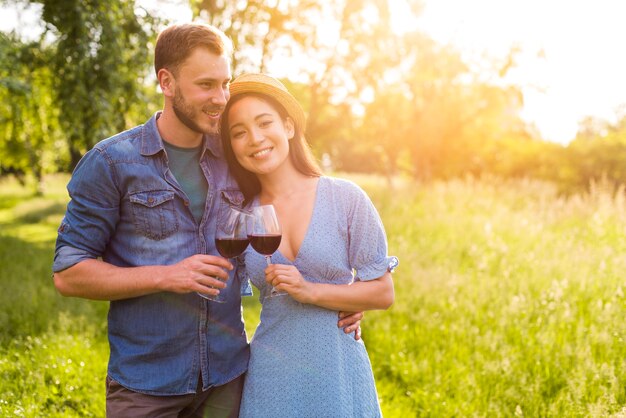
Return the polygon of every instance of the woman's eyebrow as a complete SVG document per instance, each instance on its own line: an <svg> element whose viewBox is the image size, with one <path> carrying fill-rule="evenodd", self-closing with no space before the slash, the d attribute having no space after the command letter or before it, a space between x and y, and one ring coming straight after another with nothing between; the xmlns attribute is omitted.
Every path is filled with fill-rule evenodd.
<svg viewBox="0 0 626 418"><path fill-rule="evenodd" d="M254 120L256 121L261 118L267 116L272 116L272 114L268 113L263 113L256 116L255 116ZM239 126L244 126L244 124L242 122L238 122L229 127L229 131L233 131L231 130Z"/></svg>

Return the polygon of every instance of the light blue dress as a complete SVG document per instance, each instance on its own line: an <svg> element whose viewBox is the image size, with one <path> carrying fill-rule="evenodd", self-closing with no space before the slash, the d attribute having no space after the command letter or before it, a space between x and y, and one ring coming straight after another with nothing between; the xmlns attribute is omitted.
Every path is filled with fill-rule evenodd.
<svg viewBox="0 0 626 418"><path fill-rule="evenodd" d="M287 295L267 298L270 290L264 279L265 259L249 247L243 257L245 266L239 273L247 275L254 285L260 289L262 306L261 321L250 344L251 355L242 398L240 417L262 418L267 417L380 417L381 413L370 362L363 341L355 341L352 334L346 334L337 326L338 312L298 302ZM355 184L350 181L328 177L321 177L318 184L315 204L311 221L300 249L293 263L278 251L272 257L273 263L294 264L307 281L348 285L356 279L364 281L380 277L391 267L397 266L397 258L387 256L387 241L381 220L368 196Z"/></svg>

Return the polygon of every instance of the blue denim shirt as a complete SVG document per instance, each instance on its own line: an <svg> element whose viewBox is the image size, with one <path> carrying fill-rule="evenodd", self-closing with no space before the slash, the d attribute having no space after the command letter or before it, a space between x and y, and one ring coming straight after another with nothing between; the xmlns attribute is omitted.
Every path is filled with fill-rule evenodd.
<svg viewBox="0 0 626 418"><path fill-rule="evenodd" d="M185 258L198 253L218 255L214 242L216 226L230 205L240 206L243 198L222 157L222 148L218 138L206 137L200 165L209 185L203 218L198 225L188 205L188 199L169 169L162 141L156 126L158 112L145 124L101 141L80 160L68 185L70 200L58 233L53 269L57 273L83 260L101 257L104 262L123 267L175 264ZM109 376L124 386L138 392L157 395L175 395L195 392L201 374L204 389L229 382L246 371L249 355L249 350L242 317L241 294L248 292L249 284L242 283L235 271L231 271L226 293L227 303L214 303L199 297L196 293L180 294L165 292L110 302L108 317L108 333L110 345Z"/></svg>

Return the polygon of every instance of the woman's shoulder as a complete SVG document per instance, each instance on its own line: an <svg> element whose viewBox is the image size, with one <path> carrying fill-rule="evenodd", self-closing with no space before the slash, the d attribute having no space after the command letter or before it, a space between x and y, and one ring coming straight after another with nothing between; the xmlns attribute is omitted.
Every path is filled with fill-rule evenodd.
<svg viewBox="0 0 626 418"><path fill-rule="evenodd" d="M319 181L323 182L322 191L323 198L327 203L335 206L336 210L341 211L353 212L355 208L367 206L371 200L365 191L355 182L348 179L336 177L325 176Z"/></svg>
<svg viewBox="0 0 626 418"><path fill-rule="evenodd" d="M328 176L322 176L321 180L327 183L331 189L344 193L355 194L363 194L365 193L361 187L358 184L351 180L344 178Z"/></svg>

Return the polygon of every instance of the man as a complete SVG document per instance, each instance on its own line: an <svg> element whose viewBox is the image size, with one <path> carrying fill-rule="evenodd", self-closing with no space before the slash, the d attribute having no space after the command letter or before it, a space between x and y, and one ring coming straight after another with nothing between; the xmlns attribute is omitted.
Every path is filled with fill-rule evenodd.
<svg viewBox="0 0 626 418"><path fill-rule="evenodd" d="M155 68L164 99L164 108L144 124L100 142L80 160L68 185L70 200L58 234L53 268L55 286L62 295L111 301L108 319L110 354L107 381L107 416L237 416L243 380L249 354L241 313L241 294L247 291L248 283L237 276L236 269L229 261L217 255L213 239L216 228L229 206L240 206L244 198L228 172L217 133L221 113L229 97L231 44L222 32L208 25L186 24L169 27L159 35L155 49ZM350 333L359 327L359 314L342 319L338 325ZM223 304L201 298L198 294L223 299Z"/></svg>

